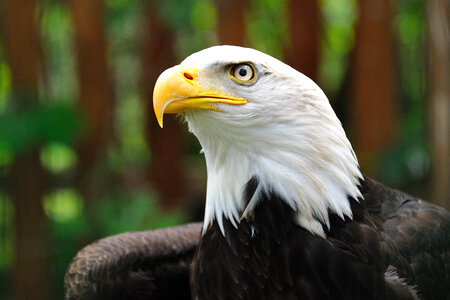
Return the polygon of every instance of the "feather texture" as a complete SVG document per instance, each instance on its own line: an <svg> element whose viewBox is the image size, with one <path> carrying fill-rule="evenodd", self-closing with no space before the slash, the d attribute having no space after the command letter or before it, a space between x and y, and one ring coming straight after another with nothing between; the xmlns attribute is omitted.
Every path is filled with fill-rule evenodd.
<svg viewBox="0 0 450 300"><path fill-rule="evenodd" d="M321 238L298 226L295 221L295 211L275 194L265 196L256 208L252 219L243 220L236 230L229 221L224 221L225 237L216 222L203 234L191 267L191 288L195 299L405 299L448 299L448 258L450 246L450 214L443 209L395 190L390 189L366 177L361 186L361 192L364 197L360 203L350 199L354 219L347 218L343 219L330 212L330 230L324 228L327 238ZM252 197L250 190L255 189L255 178L248 183L246 198ZM255 234L250 234L252 226Z"/></svg>
<svg viewBox="0 0 450 300"><path fill-rule="evenodd" d="M191 291L196 299L371 299L437 300L449 299L450 249L450 215L448 211L426 202L382 185L366 177L361 186L361 192L365 199L360 202L350 201L354 219L340 217L330 213L330 231L325 227L326 239L321 238L296 225L294 212L285 202L269 197L264 198L256 208L253 218L243 220L237 230L229 221L224 221L225 237L216 222L206 231L200 242L201 223L167 229L138 233L129 233L103 239L81 250L70 266L65 278L66 299L191 299ZM258 182L253 178L246 187L245 199L251 199ZM192 273L189 279L189 264Z"/></svg>
<svg viewBox="0 0 450 300"><path fill-rule="evenodd" d="M112 236L98 241L82 249L73 260L65 276L65 299L162 299L189 299L190 292L189 285L189 266L200 237L201 223L195 223L187 225L151 231L128 233Z"/></svg>

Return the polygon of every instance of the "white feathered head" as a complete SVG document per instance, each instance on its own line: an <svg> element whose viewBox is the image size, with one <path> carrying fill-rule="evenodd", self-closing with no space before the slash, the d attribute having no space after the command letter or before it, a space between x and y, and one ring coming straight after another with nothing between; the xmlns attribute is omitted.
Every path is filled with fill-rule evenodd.
<svg viewBox="0 0 450 300"><path fill-rule="evenodd" d="M215 46L193 54L180 64L163 72L156 83L154 93L154 111L161 127L164 113L183 113L191 131L201 143L206 159L208 174L207 195L204 230L215 218L223 232L223 218L228 219L237 227L241 219L251 216L262 194L275 193L295 210L298 224L313 233L325 237L322 224L329 226L328 210L342 217L352 217L348 196L356 199L361 196L357 185L361 176L355 155L342 127L322 90L309 78L275 58L253 49L231 46ZM253 177L258 178L259 186L248 204L242 199L245 184Z"/></svg>

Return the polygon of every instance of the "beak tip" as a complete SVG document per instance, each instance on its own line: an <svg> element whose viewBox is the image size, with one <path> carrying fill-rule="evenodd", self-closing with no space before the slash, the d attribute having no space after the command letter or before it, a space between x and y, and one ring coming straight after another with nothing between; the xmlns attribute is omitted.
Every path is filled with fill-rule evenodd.
<svg viewBox="0 0 450 300"><path fill-rule="evenodd" d="M160 108L157 103L158 103L154 98L154 111L157 122L160 127L163 128L163 123L164 111L164 107Z"/></svg>
<svg viewBox="0 0 450 300"><path fill-rule="evenodd" d="M156 117L158 124L162 129L163 127L163 115L159 114L157 114Z"/></svg>

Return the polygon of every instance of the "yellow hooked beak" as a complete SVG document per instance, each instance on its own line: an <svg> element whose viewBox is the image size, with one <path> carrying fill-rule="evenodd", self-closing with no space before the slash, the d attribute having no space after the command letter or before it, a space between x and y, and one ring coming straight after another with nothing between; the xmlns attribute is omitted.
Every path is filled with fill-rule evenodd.
<svg viewBox="0 0 450 300"><path fill-rule="evenodd" d="M195 68L180 67L179 65L168 69L161 74L156 82L153 94L153 99L154 111L158 122L161 128L163 127L163 115L166 113L180 113L185 111L198 109L220 111L215 105L217 103L224 103L232 105L240 105L248 103L246 99L234 97L220 92L213 89L204 89L199 86L197 80L199 71Z"/></svg>

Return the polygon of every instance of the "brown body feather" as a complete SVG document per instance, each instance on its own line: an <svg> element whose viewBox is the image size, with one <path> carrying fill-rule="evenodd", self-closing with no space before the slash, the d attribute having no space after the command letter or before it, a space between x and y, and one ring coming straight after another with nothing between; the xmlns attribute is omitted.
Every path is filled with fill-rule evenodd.
<svg viewBox="0 0 450 300"><path fill-rule="evenodd" d="M121 234L105 238L87 246L81 250L73 260L65 276L65 299L184 299L184 295L190 295L189 282L189 265L200 237L201 223L192 223L187 225L157 230Z"/></svg>
<svg viewBox="0 0 450 300"><path fill-rule="evenodd" d="M267 195L256 209L253 220L242 220L237 229L229 222L225 222L225 237L215 222L200 239L201 223L167 229L138 233L130 233L103 239L81 250L70 266L66 276L66 299L191 299L191 292L194 299L406 299L450 299L450 213L441 208L398 191L386 187L366 177L360 188L365 200L351 201L354 218L343 220L332 214L326 240L313 235L293 222L292 210L275 195ZM252 179L247 186L246 198L250 199L257 182ZM191 269L189 290L189 264Z"/></svg>

